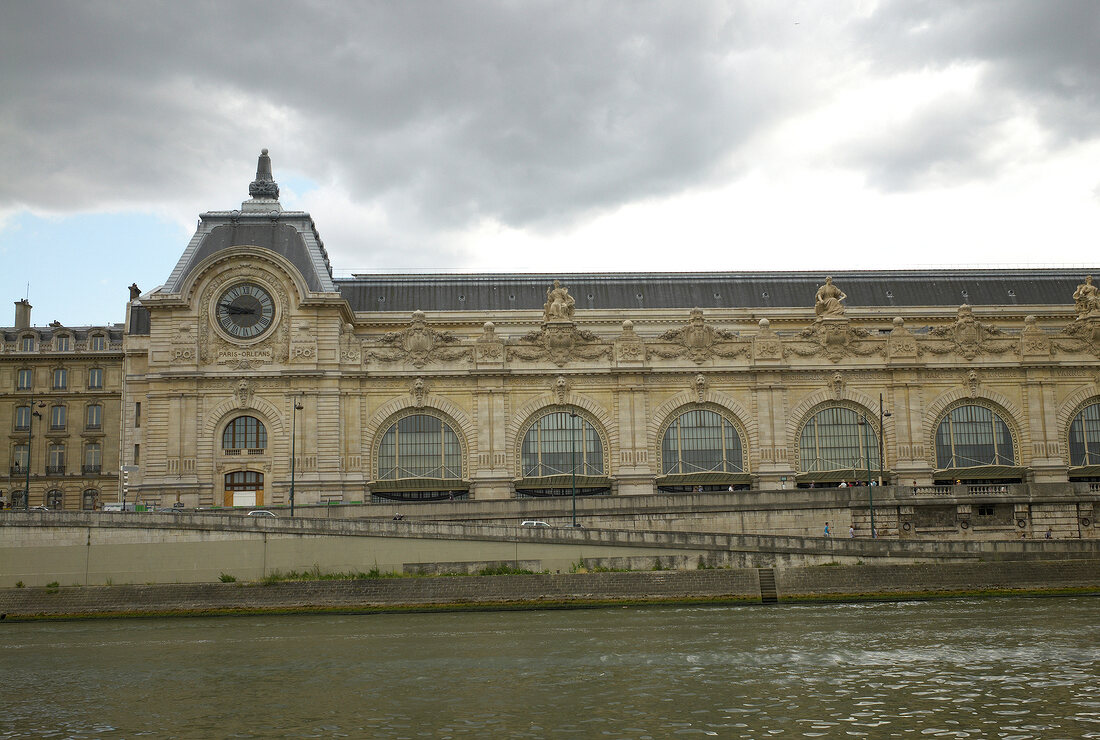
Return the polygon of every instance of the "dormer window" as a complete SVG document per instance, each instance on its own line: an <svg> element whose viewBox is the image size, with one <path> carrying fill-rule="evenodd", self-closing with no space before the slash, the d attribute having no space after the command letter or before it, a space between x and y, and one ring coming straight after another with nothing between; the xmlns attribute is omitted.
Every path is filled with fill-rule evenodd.
<svg viewBox="0 0 1100 740"><path fill-rule="evenodd" d="M33 336L23 336L20 341L20 350L26 352L33 352L35 349L35 340Z"/></svg>
<svg viewBox="0 0 1100 740"><path fill-rule="evenodd" d="M59 352L65 352L70 351L71 347L70 337L66 335L55 337L55 350Z"/></svg>
<svg viewBox="0 0 1100 740"><path fill-rule="evenodd" d="M98 334L90 337L90 349L93 351L104 351L106 348L106 337Z"/></svg>

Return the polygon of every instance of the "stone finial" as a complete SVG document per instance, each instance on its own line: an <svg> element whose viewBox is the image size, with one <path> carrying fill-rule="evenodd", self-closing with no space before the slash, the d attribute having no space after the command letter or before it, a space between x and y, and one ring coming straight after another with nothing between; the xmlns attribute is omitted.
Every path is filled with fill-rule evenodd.
<svg viewBox="0 0 1100 740"><path fill-rule="evenodd" d="M768 331L770 328L770 321L766 318L761 318L758 323L759 328L763 331Z"/></svg>
<svg viewBox="0 0 1100 740"><path fill-rule="evenodd" d="M892 322L894 329L899 330L903 329L905 323L902 317L899 316L894 318Z"/></svg>
<svg viewBox="0 0 1100 740"><path fill-rule="evenodd" d="M249 186L249 196L254 199L277 200L279 196L279 188L273 179L270 157L268 155L268 150L264 147L258 159L256 178Z"/></svg>

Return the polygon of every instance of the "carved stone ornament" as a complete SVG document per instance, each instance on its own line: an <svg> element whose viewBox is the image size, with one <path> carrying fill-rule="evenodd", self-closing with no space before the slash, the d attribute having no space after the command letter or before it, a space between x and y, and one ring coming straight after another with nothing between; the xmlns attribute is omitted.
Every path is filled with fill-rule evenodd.
<svg viewBox="0 0 1100 740"><path fill-rule="evenodd" d="M355 336L354 327L351 323L345 323L341 325L340 342L340 360L346 362L358 362L361 357L361 341Z"/></svg>
<svg viewBox="0 0 1100 740"><path fill-rule="evenodd" d="M788 342L787 346L796 354L802 356L822 355L834 362L850 356L884 355L886 350L884 342L870 339L870 332L863 329L851 327L846 318L825 318L816 321L799 333L798 339Z"/></svg>
<svg viewBox="0 0 1100 740"><path fill-rule="evenodd" d="M591 332L577 329L573 322L547 322L539 330L531 332L519 339L518 343L508 346L508 355L523 360L535 360L548 359L560 367L568 363L571 359L594 360L608 355L611 350L600 338Z"/></svg>
<svg viewBox="0 0 1100 740"><path fill-rule="evenodd" d="M251 406L254 390L252 383L247 378L242 378L237 381L234 393L237 403L239 409L246 409Z"/></svg>
<svg viewBox="0 0 1100 740"><path fill-rule="evenodd" d="M483 333L477 340L475 347L476 359L478 362L489 363L498 363L503 362L504 351L503 350L503 344L495 332L495 325L490 321L486 321L483 326Z"/></svg>
<svg viewBox="0 0 1100 740"><path fill-rule="evenodd" d="M975 370L970 370L967 374L966 379L970 397L973 398L977 397L979 392L980 382L978 374Z"/></svg>
<svg viewBox="0 0 1100 740"><path fill-rule="evenodd" d="M413 396L415 405L418 408L423 408L427 392L427 386L423 378L424 377L417 377L411 387L411 395Z"/></svg>
<svg viewBox="0 0 1100 740"><path fill-rule="evenodd" d="M1037 317L1029 314L1026 318L1020 341L1020 354L1026 356L1049 355L1051 350L1051 342L1038 325Z"/></svg>
<svg viewBox="0 0 1100 740"><path fill-rule="evenodd" d="M559 375L555 380L553 389L556 400L559 405L565 405L568 399L569 385L568 380L563 376Z"/></svg>
<svg viewBox="0 0 1100 740"><path fill-rule="evenodd" d="M1100 357L1100 317L1086 316L1078 319L1062 329L1059 334L1051 338L1051 348L1052 354L1056 354L1060 351L1070 353L1084 353Z"/></svg>
<svg viewBox="0 0 1100 740"><path fill-rule="evenodd" d="M705 324L703 312L699 307L691 310L688 324L682 328L667 331L657 338L658 343L649 347L652 353L663 358L689 357L697 365L715 357L730 358L748 354L751 345L733 332L714 328Z"/></svg>
<svg viewBox="0 0 1100 740"><path fill-rule="evenodd" d="M817 291L815 297L815 314L819 317L838 317L843 315L845 308L842 302L847 296L838 288L832 284L832 277L826 277L825 282Z"/></svg>
<svg viewBox="0 0 1100 740"><path fill-rule="evenodd" d="M763 318L758 323L759 331L753 339L754 351L754 357L758 360L781 360L784 354L782 342L778 335L771 329L769 319Z"/></svg>
<svg viewBox="0 0 1100 740"><path fill-rule="evenodd" d="M572 321L575 313L575 299L569 295L567 288L561 286L559 281L555 280L552 287L547 289L547 300L544 306L544 322L563 321Z"/></svg>
<svg viewBox="0 0 1100 740"><path fill-rule="evenodd" d="M974 317L972 308L965 303L958 308L956 321L950 325L931 329L924 347L934 354L955 353L970 360L980 354L1000 354L1014 349L1015 343L1003 341L1004 333L991 325L980 322Z"/></svg>
<svg viewBox="0 0 1100 740"><path fill-rule="evenodd" d="M309 324L304 323L297 325L295 333L293 331L290 351L290 362L312 362L316 360L317 356L317 348L313 333Z"/></svg>
<svg viewBox="0 0 1100 740"><path fill-rule="evenodd" d="M615 343L617 359L621 362L640 362L645 360L645 346L641 339L635 332L631 320L627 319L622 322L622 333Z"/></svg>
<svg viewBox="0 0 1100 740"><path fill-rule="evenodd" d="M1078 315L1078 319L1100 316L1100 289L1093 285L1093 279L1091 275L1087 275L1083 284L1078 285L1073 295L1075 306L1075 310Z"/></svg>
<svg viewBox="0 0 1100 740"><path fill-rule="evenodd" d="M404 361L417 367L436 361L453 361L468 356L470 350L453 346L460 340L450 332L438 332L427 325L424 312L418 310L413 312L409 326L401 331L387 333L377 340L384 347L370 351L370 357L383 362L397 362Z"/></svg>
<svg viewBox="0 0 1100 740"><path fill-rule="evenodd" d="M905 325L903 317L894 317L892 329L888 339L889 353L892 358L916 358L919 354L919 347L916 338Z"/></svg>
<svg viewBox="0 0 1100 740"><path fill-rule="evenodd" d="M840 372L835 372L830 381L830 386L832 390L834 398L837 400L841 400L844 396L845 382Z"/></svg>
<svg viewBox="0 0 1100 740"><path fill-rule="evenodd" d="M705 401L706 390L708 383L707 379L704 375L700 374L695 377L694 382L693 383L697 398L697 402L701 404Z"/></svg>
<svg viewBox="0 0 1100 740"><path fill-rule="evenodd" d="M179 325L172 340L170 354L172 363L190 364L194 362L197 355L195 337L189 325Z"/></svg>

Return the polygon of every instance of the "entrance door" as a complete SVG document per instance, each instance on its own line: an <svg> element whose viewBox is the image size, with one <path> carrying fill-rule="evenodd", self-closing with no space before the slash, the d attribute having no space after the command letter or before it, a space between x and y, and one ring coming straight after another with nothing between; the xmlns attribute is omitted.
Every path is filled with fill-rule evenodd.
<svg viewBox="0 0 1100 740"><path fill-rule="evenodd" d="M263 505L263 473L251 471L238 471L225 475L225 494L224 505L232 507L254 507Z"/></svg>

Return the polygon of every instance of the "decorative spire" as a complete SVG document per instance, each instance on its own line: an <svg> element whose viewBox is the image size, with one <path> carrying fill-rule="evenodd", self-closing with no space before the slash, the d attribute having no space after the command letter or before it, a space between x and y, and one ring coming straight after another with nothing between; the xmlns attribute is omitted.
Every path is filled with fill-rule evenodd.
<svg viewBox="0 0 1100 740"><path fill-rule="evenodd" d="M271 162L267 148L263 148L258 159L256 178L249 186L249 195L254 199L278 200L279 195L279 188L273 179L271 167Z"/></svg>

